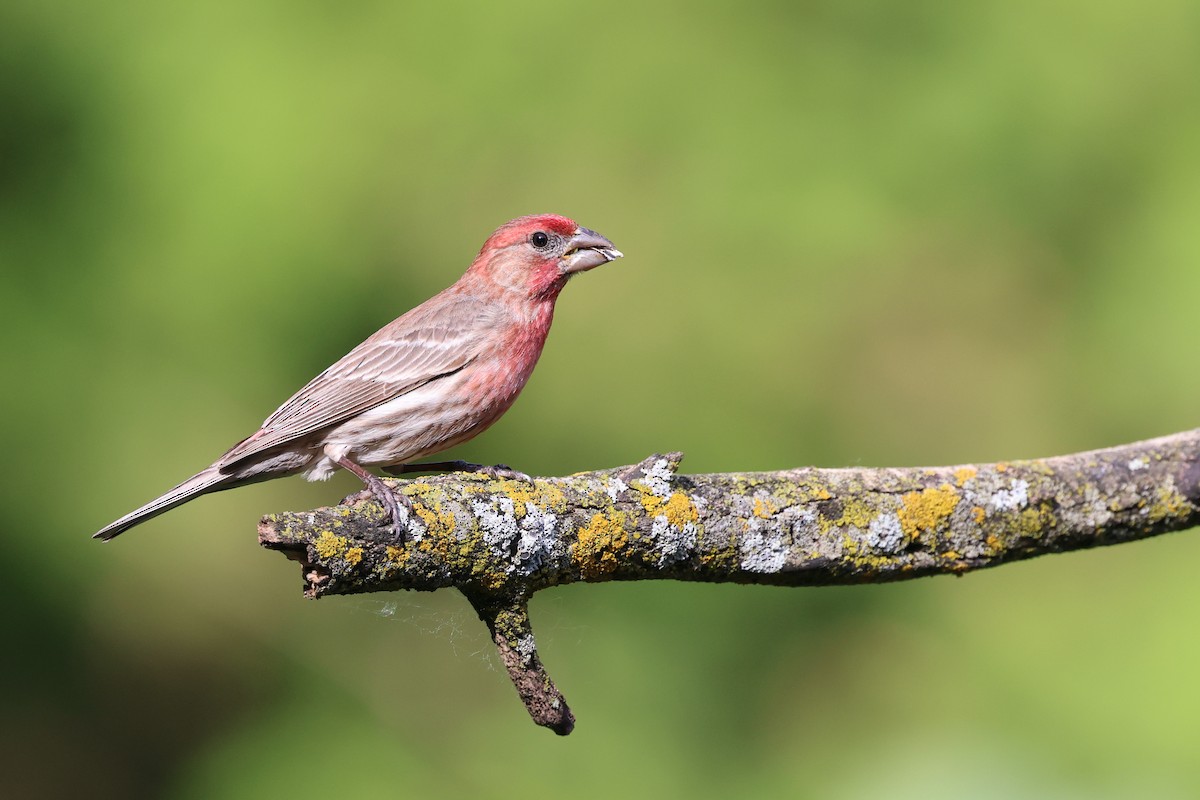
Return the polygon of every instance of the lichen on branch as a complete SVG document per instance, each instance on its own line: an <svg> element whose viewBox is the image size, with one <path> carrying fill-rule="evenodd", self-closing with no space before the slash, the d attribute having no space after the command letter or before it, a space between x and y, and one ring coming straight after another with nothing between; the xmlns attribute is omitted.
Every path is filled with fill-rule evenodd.
<svg viewBox="0 0 1200 800"><path fill-rule="evenodd" d="M469 598L483 617L527 623L526 601L539 589L580 581L663 579L800 586L890 581L941 573L960 573L1044 554L1117 543L1196 526L1200 520L1200 434L1198 430L1115 448L1043 459L933 468L796 469L777 472L678 475L681 454L656 455L629 467L524 482L463 473L388 483L413 501L415 512L403 543L393 537L386 512L368 494L353 495L337 507L268 516L260 523L260 543L302 562L308 596L411 589L457 588ZM562 699L540 666L531 633L521 641L521 657L505 662L534 719L561 733L570 732L566 717L534 713ZM530 694L530 686L543 686L544 695Z"/></svg>

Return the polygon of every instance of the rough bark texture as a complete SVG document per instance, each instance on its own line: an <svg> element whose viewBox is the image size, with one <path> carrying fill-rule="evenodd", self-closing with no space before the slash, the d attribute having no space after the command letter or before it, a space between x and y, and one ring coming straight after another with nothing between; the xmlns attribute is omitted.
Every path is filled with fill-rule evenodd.
<svg viewBox="0 0 1200 800"><path fill-rule="evenodd" d="M538 660L527 612L527 599L539 589L579 581L666 579L785 585L816 585L890 581L941 573L959 573L1041 555L1138 539L1200 525L1200 430L1109 449L1037 460L931 468L794 469L781 472L677 475L681 454L653 456L635 466L532 481L490 480L466 473L387 483L411 498L417 511L403 544L390 533L387 513L362 492L336 507L264 517L259 527L261 544L302 562L308 597L403 589L458 588L469 598L489 628L516 687L536 723L569 734L574 718Z"/></svg>

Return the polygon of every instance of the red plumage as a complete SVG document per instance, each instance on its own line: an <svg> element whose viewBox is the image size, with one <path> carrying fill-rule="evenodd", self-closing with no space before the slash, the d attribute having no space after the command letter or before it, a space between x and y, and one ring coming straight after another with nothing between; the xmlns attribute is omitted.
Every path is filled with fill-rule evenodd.
<svg viewBox="0 0 1200 800"><path fill-rule="evenodd" d="M363 466L397 467L464 442L486 429L511 406L533 371L552 323L555 300L571 276L622 256L606 238L559 215L538 215L516 218L493 232L459 282L385 326L315 378L267 418L259 430L229 450L211 466L151 502L100 530L94 537L108 540L141 522L205 493L302 472L311 480L327 478L339 465L357 474L389 510L398 534L402 516L397 498Z"/></svg>

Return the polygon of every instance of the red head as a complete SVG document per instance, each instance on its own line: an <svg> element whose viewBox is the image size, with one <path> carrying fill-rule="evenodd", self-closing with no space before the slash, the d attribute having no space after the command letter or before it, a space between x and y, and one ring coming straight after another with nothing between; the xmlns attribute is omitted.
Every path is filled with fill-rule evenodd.
<svg viewBox="0 0 1200 800"><path fill-rule="evenodd" d="M559 215L546 214L520 217L501 226L488 238L468 272L468 276L485 277L498 286L516 291L530 299L554 299L572 275L614 260L622 255L608 239L595 232L579 226L571 219Z"/></svg>

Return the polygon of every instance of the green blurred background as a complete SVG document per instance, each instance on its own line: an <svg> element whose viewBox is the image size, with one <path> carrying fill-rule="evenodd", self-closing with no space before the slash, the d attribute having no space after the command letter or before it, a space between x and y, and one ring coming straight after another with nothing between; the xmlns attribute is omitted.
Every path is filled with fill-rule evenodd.
<svg viewBox="0 0 1200 800"><path fill-rule="evenodd" d="M662 584L575 586L541 593L532 605L543 655L581 720L565 741L531 725L465 601L454 593L303 601L297 566L256 546L259 515L326 504L357 487L349 475L317 486L292 478L202 499L104 546L87 535L210 462L309 378L377 327L456 279L493 227L523 212L560 211L610 236L628 257L571 283L535 379L504 421L455 455L546 475L630 463L664 448L686 451L685 472L946 463L1040 456L1114 444L1200 425L1196 337L1200 265L1200 7L1188 0L1004 2L605 3L426 4L298 2L60 3L8 0L0 8L0 304L4 341L4 641L0 765L11 797L457 796L920 797L1193 797L1200 793L1197 538L1189 534L912 584L812 590Z"/></svg>

